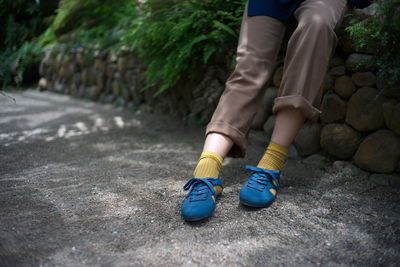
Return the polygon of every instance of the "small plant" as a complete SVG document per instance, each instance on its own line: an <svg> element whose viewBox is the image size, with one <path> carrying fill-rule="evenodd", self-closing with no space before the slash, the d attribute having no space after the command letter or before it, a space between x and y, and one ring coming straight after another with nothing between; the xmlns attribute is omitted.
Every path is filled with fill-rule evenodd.
<svg viewBox="0 0 400 267"><path fill-rule="evenodd" d="M385 79L389 85L394 85L400 81L400 4L400 0L379 0L373 5L376 10L376 14L364 20L358 22L354 21L346 29L353 41L356 47L361 49L369 46L372 44L378 44L376 47L375 55L370 63L376 66L378 70L378 76Z"/></svg>
<svg viewBox="0 0 400 267"><path fill-rule="evenodd" d="M317 167L319 167L317 168L323 171L325 171L330 167L331 163L328 159L324 159L320 161Z"/></svg>

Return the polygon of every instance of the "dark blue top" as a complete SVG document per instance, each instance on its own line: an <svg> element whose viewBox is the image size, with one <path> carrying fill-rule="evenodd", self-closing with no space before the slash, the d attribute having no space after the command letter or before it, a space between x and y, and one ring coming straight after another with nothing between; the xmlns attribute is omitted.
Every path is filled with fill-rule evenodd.
<svg viewBox="0 0 400 267"><path fill-rule="evenodd" d="M273 17L279 19L284 20L288 20L294 11L299 5L303 0L249 0L248 7L248 16L264 15ZM348 0L348 3L358 8L365 8L371 4L371 0ZM337 1L333 0L331 1Z"/></svg>

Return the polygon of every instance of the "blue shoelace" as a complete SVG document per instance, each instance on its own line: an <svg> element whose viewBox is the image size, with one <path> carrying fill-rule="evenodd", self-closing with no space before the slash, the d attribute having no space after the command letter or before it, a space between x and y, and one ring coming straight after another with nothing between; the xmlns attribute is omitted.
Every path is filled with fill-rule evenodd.
<svg viewBox="0 0 400 267"><path fill-rule="evenodd" d="M191 178L185 185L182 189L187 190L191 189L187 196L191 202L193 201L197 201L206 200L206 199L208 195L209 191L215 196L217 195L214 189L214 185L212 183L209 178L201 178L203 179L197 178Z"/></svg>
<svg viewBox="0 0 400 267"><path fill-rule="evenodd" d="M248 170L252 171L252 172L248 180L248 186L259 191L263 191L266 188L270 189L271 188L278 190L279 188L279 179L274 177L268 170L252 166L246 165L246 170ZM272 171L275 172L277 171Z"/></svg>

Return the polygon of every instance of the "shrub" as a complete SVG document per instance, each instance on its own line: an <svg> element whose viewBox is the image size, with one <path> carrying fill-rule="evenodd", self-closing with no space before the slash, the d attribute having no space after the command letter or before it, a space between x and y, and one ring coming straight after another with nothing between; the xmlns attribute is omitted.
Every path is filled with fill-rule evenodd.
<svg viewBox="0 0 400 267"><path fill-rule="evenodd" d="M376 46L376 52L370 64L372 64L376 66L378 70L378 76L385 79L390 86L400 81L400 4L400 0L380 0L375 2L376 14L362 21L353 23L346 28L356 47L363 48L375 43L379 45Z"/></svg>
<svg viewBox="0 0 400 267"><path fill-rule="evenodd" d="M79 0L61 0L56 16L52 24L41 37L39 42L44 45L59 42L60 39L67 34L74 37L73 40L76 44L97 44L102 48L108 47L120 41L120 37L131 22L136 16L136 0L87 0L83 1Z"/></svg>
<svg viewBox="0 0 400 267"><path fill-rule="evenodd" d="M25 42L24 44L14 51L10 50L7 50L0 54L0 77L2 77L2 88L9 84L14 83L18 86L24 81L33 82L32 78L36 78L37 74L37 69L34 65L38 65L41 59L43 54L42 49L39 45L34 42ZM29 72L31 79L26 79L28 71Z"/></svg>
<svg viewBox="0 0 400 267"><path fill-rule="evenodd" d="M244 6L244 0L188 0L184 1L170 0L150 0L141 6L142 14L132 24L130 29L122 37L123 43L132 48L142 57L147 65L146 75L147 79L147 88L158 85L158 94L173 86L183 75L198 74L196 70L198 64L214 63L219 64L226 64L231 61L233 52L237 42L239 28Z"/></svg>
<svg viewBox="0 0 400 267"><path fill-rule="evenodd" d="M13 82L19 85L22 81L26 67L32 66L33 62L38 63L40 56L39 46L30 41L44 31L47 25L46 18L54 9L54 4L58 1L36 1L14 0L0 0L0 22L2 26L0 30L0 82L3 88L7 85Z"/></svg>

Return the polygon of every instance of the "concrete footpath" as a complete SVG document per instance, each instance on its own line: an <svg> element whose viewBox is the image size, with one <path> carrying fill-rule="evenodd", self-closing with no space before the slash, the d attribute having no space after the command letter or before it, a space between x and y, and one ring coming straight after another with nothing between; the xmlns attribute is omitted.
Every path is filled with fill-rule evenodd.
<svg viewBox="0 0 400 267"><path fill-rule="evenodd" d="M400 266L400 190L371 184L368 173L353 168L338 170L329 165L308 165L298 158L289 159L283 177L283 185L275 203L268 209L249 209L238 204L238 192L246 177L245 164L256 164L263 151L266 142L262 132L252 132L249 139L250 146L246 159L226 159L222 176L225 188L213 218L197 223L185 223L180 216L180 203L185 194L182 187L191 175L202 147L204 128L186 127L179 120L159 115L150 115L142 110L136 112L76 99L66 96L29 90L21 92L8 93L16 102L0 94L0 266L204 266L319 266Z"/></svg>

